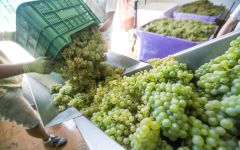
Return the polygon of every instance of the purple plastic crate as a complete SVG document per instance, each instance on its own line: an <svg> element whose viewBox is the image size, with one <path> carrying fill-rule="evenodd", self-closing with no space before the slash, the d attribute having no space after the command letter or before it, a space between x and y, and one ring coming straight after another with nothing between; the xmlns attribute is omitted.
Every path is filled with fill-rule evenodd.
<svg viewBox="0 0 240 150"><path fill-rule="evenodd" d="M168 36L163 35L149 32L142 31L141 29L137 29L136 31L138 36L140 40L140 53L139 51L138 59L145 62L149 59L154 58L163 58L176 53L182 51L186 49L194 46L201 43L202 42L195 42L182 39Z"/></svg>
<svg viewBox="0 0 240 150"><path fill-rule="evenodd" d="M218 18L219 20L220 15L216 16L208 16L195 14L189 13L177 12L179 11L174 11L173 14L174 19L190 19L202 21L207 22L215 22Z"/></svg>

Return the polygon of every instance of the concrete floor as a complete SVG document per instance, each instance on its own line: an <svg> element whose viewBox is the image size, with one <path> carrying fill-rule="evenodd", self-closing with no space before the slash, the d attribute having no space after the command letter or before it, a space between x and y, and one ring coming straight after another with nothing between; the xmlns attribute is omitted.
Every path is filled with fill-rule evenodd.
<svg viewBox="0 0 240 150"><path fill-rule="evenodd" d="M81 135L76 127L74 122L72 121L74 120L69 120L69 121L47 128L47 131L54 134L59 135L66 137L68 141L66 145L64 147L60 148L53 148L47 147L43 144L41 139L34 138L28 135L24 129L20 126L15 123L6 121L0 121L0 150L55 150L59 149L64 150L88 150L88 149Z"/></svg>

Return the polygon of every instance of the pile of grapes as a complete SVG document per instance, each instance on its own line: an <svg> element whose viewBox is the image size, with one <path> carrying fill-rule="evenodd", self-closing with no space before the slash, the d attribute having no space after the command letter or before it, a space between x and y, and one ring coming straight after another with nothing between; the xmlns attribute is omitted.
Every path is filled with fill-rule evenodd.
<svg viewBox="0 0 240 150"><path fill-rule="evenodd" d="M219 95L224 99L210 99L213 97L205 97L209 93L204 93L201 87L195 86L194 77L194 73L190 70L188 70L186 65L178 62L171 57L163 59L153 59L148 62L154 67L151 70L137 73L133 76L111 81L103 87L98 89L102 97L100 102L99 100L100 111L93 113L91 120L95 125L101 129L112 138L127 148L149 150L164 149L169 150L174 148L167 142L181 140L184 146L178 149L207 149L211 150L218 149L223 149L230 150L239 148L237 138L239 131L236 127L239 126L238 121L238 116L240 112L240 99L236 96L227 96ZM234 79L234 88L239 80ZM240 41L240 38L234 42ZM201 67L197 72L201 71ZM101 91L107 91L106 93Z"/></svg>
<svg viewBox="0 0 240 150"><path fill-rule="evenodd" d="M68 54L74 53L67 58L63 50L63 63L61 69L67 70L67 73L62 72L65 79L67 79L65 86L55 85L52 89L54 100L60 107L74 106L83 112L95 125L120 144L127 149L144 150L172 150L177 148L171 143L180 141L181 145L177 149L182 150L240 150L238 142L240 122L240 80L239 76L240 70L240 37L231 43L229 50L224 54L203 65L194 72L188 69L186 65L177 61L172 57L168 57L164 59L153 59L148 62L153 67L151 70L139 72L131 76L120 76L120 71L103 64L102 60L90 59L96 57L95 53L87 57L73 48L73 53L67 46ZM103 65L104 70L100 70L99 76L95 74L94 70L81 70L81 63L74 64L74 56L78 56L82 61L92 62L93 68L98 68L98 65ZM85 80L81 78L85 73L88 78ZM91 83L90 80L94 80L93 84L83 84L86 82ZM89 37L99 33L94 31ZM68 66L69 61L73 65ZM69 76L73 70L72 76ZM99 48L98 46L93 51Z"/></svg>
<svg viewBox="0 0 240 150"><path fill-rule="evenodd" d="M214 24L212 23L208 23L195 20L176 20L168 18L163 18L165 19L160 19L153 21L145 26L144 29L145 31L150 32L166 35L189 40L192 41L207 41L209 38L214 32Z"/></svg>
<svg viewBox="0 0 240 150"><path fill-rule="evenodd" d="M97 28L93 26L85 29L74 35L72 43L65 47L57 57L56 59L57 65L56 63L55 71L61 73L62 77L65 81L65 85L61 85L57 84L52 86L51 91L55 103L61 112L71 105L82 111L86 115L88 116L98 109L96 105L89 107L92 103L97 91L97 87L101 84L110 80L120 77L120 75L123 71L123 68L114 68L106 64L105 63L105 53L107 49L106 45L102 37L101 32Z"/></svg>
<svg viewBox="0 0 240 150"><path fill-rule="evenodd" d="M224 6L217 6L212 3L208 0L200 0L190 3L185 4L178 8L178 11L186 13L192 13L202 15L212 16L216 16L223 12L225 10Z"/></svg>
<svg viewBox="0 0 240 150"><path fill-rule="evenodd" d="M239 149L238 140L239 126L240 102L240 98L238 94L240 91L240 80L238 76L238 65L240 58L238 51L240 50L240 37L232 42L230 48L226 53L203 65L194 73L190 70L188 70L186 65L178 62L171 57L163 59L153 59L148 62L154 67L150 71L139 72L130 77L125 77L111 81L103 87L99 88L97 94L103 98L97 98L100 108L98 112L93 113L91 120L95 125L103 130L113 139L120 143L127 148L138 149L147 149L151 150L160 149L174 149L168 142L173 141L181 140L183 145L180 149L201 149L205 150L226 149L226 150ZM212 93L208 86L200 86L209 84L215 88L218 93ZM225 71L225 74L220 71Z"/></svg>

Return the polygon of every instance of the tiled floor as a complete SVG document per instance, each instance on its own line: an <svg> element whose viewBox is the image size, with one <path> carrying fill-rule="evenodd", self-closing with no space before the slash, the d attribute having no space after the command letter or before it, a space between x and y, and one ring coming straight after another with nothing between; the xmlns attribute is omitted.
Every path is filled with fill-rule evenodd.
<svg viewBox="0 0 240 150"><path fill-rule="evenodd" d="M24 129L20 126L14 123L6 121L0 121L0 150L55 150L58 148L53 148L45 147L43 144L41 139L34 138L28 135ZM50 133L53 133L57 135L61 135L67 138L68 139L68 143L63 147L57 149L66 150L87 150L87 147L81 135L76 127L74 122L72 120L60 124L49 128L46 130Z"/></svg>

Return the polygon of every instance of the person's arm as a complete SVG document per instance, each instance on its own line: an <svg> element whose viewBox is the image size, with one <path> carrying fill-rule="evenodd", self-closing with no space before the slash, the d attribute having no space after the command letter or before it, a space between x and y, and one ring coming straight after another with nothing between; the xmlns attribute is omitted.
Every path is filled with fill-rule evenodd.
<svg viewBox="0 0 240 150"><path fill-rule="evenodd" d="M231 18L231 16L223 26L219 32L218 31L217 37L221 36L228 33L232 31L239 21L239 20L236 19L238 18Z"/></svg>
<svg viewBox="0 0 240 150"><path fill-rule="evenodd" d="M106 19L104 20L102 24L100 24L99 30L102 32L106 31L112 24L114 17L115 12L117 7L117 0L106 0L105 11L106 15Z"/></svg>
<svg viewBox="0 0 240 150"><path fill-rule="evenodd" d="M106 20L104 22L100 24L99 30L102 32L106 31L111 25L112 24L115 12L114 11L112 12L108 12L106 15Z"/></svg>
<svg viewBox="0 0 240 150"><path fill-rule="evenodd" d="M24 73L33 72L39 73L46 74L50 73L52 71L53 63L53 62L49 60L45 57L41 57L33 61L28 63L18 64L0 64L0 79L1 79L5 78L10 77Z"/></svg>
<svg viewBox="0 0 240 150"><path fill-rule="evenodd" d="M24 73L23 69L22 68L22 64L0 64L0 79L9 77L17 75Z"/></svg>

